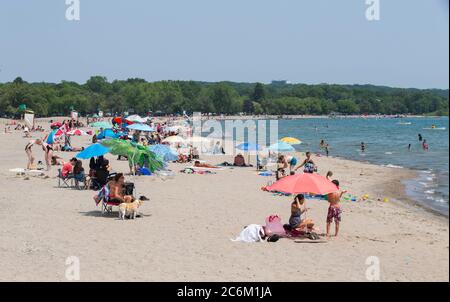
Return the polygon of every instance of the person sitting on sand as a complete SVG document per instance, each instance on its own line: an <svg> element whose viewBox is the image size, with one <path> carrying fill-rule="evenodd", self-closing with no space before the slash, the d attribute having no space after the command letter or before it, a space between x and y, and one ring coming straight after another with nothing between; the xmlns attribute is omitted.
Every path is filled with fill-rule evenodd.
<svg viewBox="0 0 450 302"><path fill-rule="evenodd" d="M235 156L233 165L239 167L246 167L245 159L241 153L240 153Z"/></svg>
<svg viewBox="0 0 450 302"><path fill-rule="evenodd" d="M219 168L219 167L211 165L206 163L202 163L199 161L195 161L194 166L194 167L205 168L213 168L211 169Z"/></svg>
<svg viewBox="0 0 450 302"><path fill-rule="evenodd" d="M302 167L304 167L304 173L313 173L317 171L317 168L314 162L311 158L311 152L307 151L309 152L306 152L306 158L301 165L294 169L296 171Z"/></svg>
<svg viewBox="0 0 450 302"><path fill-rule="evenodd" d="M125 179L123 173L119 173L114 176L114 179L108 182L109 192L110 190L109 199L111 202L124 203L130 203L134 201L134 197L130 195L124 195Z"/></svg>
<svg viewBox="0 0 450 302"><path fill-rule="evenodd" d="M342 195L346 193L346 191L342 191L338 190L338 191L328 194L327 197L329 203L329 207L326 222L327 223L326 228L326 233L327 237L330 237L330 226L334 219L335 225L335 235L337 238L339 231L339 226L341 221L341 217L342 211L340 207L340 200L342 196ZM339 182L340 181L336 180L331 181L336 185L339 190Z"/></svg>
<svg viewBox="0 0 450 302"><path fill-rule="evenodd" d="M314 226L314 222L310 219L305 217L306 213L308 210L305 203L305 198L303 194L298 194L295 198L291 205L291 215L289 221L289 225L291 229L299 231L304 231L308 232L312 231Z"/></svg>

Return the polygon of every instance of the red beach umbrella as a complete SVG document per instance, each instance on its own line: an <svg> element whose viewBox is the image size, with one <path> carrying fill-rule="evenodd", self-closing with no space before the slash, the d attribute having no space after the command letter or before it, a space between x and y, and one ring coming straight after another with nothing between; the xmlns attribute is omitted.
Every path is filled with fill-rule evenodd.
<svg viewBox="0 0 450 302"><path fill-rule="evenodd" d="M337 186L325 177L318 174L304 173L300 174L284 177L272 185L265 188L268 191L273 191L292 194L309 193L320 195L324 195L338 191Z"/></svg>

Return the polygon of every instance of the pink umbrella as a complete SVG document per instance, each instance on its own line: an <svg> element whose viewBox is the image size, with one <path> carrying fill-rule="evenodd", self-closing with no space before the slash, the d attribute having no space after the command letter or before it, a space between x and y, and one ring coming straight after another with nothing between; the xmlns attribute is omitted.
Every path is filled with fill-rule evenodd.
<svg viewBox="0 0 450 302"><path fill-rule="evenodd" d="M266 187L266 191L273 191L292 194L309 193L321 195L324 195L338 191L337 186L325 177L318 174L304 173L300 174L289 176L283 178L278 181L271 186Z"/></svg>
<svg viewBox="0 0 450 302"><path fill-rule="evenodd" d="M77 136L84 136L89 134L79 129L75 129L73 130L68 132L68 135Z"/></svg>
<svg viewBox="0 0 450 302"><path fill-rule="evenodd" d="M58 128L62 126L62 123L60 122L54 122L49 126L53 129L54 128Z"/></svg>

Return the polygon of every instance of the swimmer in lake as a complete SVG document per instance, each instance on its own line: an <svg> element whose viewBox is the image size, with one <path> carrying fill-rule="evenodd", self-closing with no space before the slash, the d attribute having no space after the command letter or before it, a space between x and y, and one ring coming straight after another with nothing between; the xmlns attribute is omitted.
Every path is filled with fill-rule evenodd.
<svg viewBox="0 0 450 302"><path fill-rule="evenodd" d="M419 141L422 141L423 139L422 135L420 134L418 134L418 137Z"/></svg>
<svg viewBox="0 0 450 302"><path fill-rule="evenodd" d="M366 149L365 144L364 142L361 142L361 147L360 145L361 151L361 152L365 152L365 147Z"/></svg>

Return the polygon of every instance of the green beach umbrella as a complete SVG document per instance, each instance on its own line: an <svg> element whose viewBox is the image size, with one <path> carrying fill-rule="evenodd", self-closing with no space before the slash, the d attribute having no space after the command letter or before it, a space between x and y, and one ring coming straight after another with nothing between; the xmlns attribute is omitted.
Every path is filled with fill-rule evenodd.
<svg viewBox="0 0 450 302"><path fill-rule="evenodd" d="M95 128L112 129L113 127L113 125L108 122L97 122L90 124L90 126Z"/></svg>

